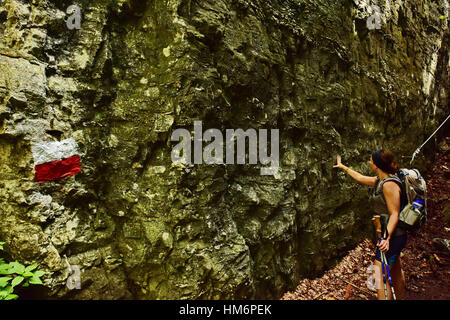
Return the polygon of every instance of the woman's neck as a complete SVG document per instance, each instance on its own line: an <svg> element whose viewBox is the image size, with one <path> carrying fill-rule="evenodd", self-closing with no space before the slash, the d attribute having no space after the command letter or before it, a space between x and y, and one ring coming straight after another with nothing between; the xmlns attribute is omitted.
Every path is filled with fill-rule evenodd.
<svg viewBox="0 0 450 320"><path fill-rule="evenodd" d="M390 176L391 175L385 172L380 170L378 173L378 175L380 179L381 180L382 180Z"/></svg>

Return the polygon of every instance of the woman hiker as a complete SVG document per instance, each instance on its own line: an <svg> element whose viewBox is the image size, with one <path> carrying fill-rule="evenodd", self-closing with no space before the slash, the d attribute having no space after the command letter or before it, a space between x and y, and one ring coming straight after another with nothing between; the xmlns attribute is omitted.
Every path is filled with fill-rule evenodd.
<svg viewBox="0 0 450 320"><path fill-rule="evenodd" d="M377 176L365 176L349 168L341 163L341 157L337 155L337 164L332 168L338 168L344 171L355 180L360 183L375 188L370 198L373 203L374 214L381 215L383 231L385 229L387 220L387 238L381 240L381 243L377 243L376 258L374 263L376 267L375 274L378 300L385 300L385 294L383 288L383 276L380 251L385 253L387 259L396 297L398 299L403 299L405 292L405 280L401 265L400 252L405 247L407 236L406 231L397 226L401 205L401 188L395 181L384 181L387 177L392 177L398 170L393 153L387 150L380 149L372 153L370 160L370 165L371 171L377 174ZM387 285L388 299L392 299L388 280Z"/></svg>

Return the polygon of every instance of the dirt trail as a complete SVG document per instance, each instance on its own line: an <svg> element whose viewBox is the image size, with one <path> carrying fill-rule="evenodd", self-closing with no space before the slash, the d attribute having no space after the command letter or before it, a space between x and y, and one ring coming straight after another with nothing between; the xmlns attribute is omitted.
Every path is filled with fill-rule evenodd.
<svg viewBox="0 0 450 320"><path fill-rule="evenodd" d="M450 254L448 250L433 243L434 238L450 239L450 149L436 154L436 160L431 169L425 177L427 182L428 203L428 222L418 234L409 233L407 246L402 252L402 262L406 280L406 300L450 300ZM302 280L295 291L285 293L281 300L376 300L376 293L368 289L366 285L367 276L366 269L373 262L375 246L370 240L366 239L353 250L337 265L319 278ZM446 145L450 147L450 137L445 137Z"/></svg>

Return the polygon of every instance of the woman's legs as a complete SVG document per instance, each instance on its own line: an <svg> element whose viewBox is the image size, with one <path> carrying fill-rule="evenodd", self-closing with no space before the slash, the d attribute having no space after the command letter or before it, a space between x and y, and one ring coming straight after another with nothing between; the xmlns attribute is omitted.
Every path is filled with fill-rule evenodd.
<svg viewBox="0 0 450 320"><path fill-rule="evenodd" d="M377 282L377 296L378 300L385 300L385 293L383 277L382 263L377 260L374 261L375 266L378 270L376 274L380 275L379 276ZM387 292L388 300L392 300L392 295L390 287L387 273L385 268L384 272L385 272L386 285L387 287ZM397 296L397 292L395 291L395 292ZM395 284L393 283L394 284L394 288L395 288Z"/></svg>
<svg viewBox="0 0 450 320"><path fill-rule="evenodd" d="M401 300L405 298L405 279L404 274L402 270L402 266L400 256L401 250L405 247L407 239L407 234L405 233L404 235L392 237L389 244L389 251L385 254L388 262L393 265L388 268L390 272L396 298L396 299ZM378 299L384 299L385 297L384 290L383 275L381 259L381 255L379 250L377 247L376 254L376 258L375 262L376 268L380 275L379 278L380 278L379 287L377 287ZM385 269L385 275L387 284L388 294L388 299L392 299L391 295L392 296L389 284L388 276Z"/></svg>
<svg viewBox="0 0 450 320"><path fill-rule="evenodd" d="M404 273L402 269L401 259L402 258L398 257L393 267L391 267L391 274L393 285L395 290L396 298L399 300L403 300L405 297L405 280Z"/></svg>
<svg viewBox="0 0 450 320"><path fill-rule="evenodd" d="M405 296L405 282L404 273L402 269L400 257L398 257L395 262L394 266L389 266L389 270L390 272L395 294L397 300L403 300ZM377 296L379 300L385 300L385 292L384 287L382 266L381 262L375 260L374 264L378 270L376 274L379 275L377 281ZM392 298L392 293L391 291L387 273L385 268L385 275L388 297L390 301Z"/></svg>

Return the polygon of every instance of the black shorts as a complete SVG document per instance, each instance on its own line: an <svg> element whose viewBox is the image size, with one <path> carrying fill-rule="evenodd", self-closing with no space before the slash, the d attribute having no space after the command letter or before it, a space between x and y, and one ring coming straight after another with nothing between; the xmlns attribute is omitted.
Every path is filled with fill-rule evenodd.
<svg viewBox="0 0 450 320"><path fill-rule="evenodd" d="M389 242L389 249L385 254L387 261L389 266L393 266L400 255L401 250L406 246L407 239L407 235L405 232L405 234L398 236L392 237ZM377 261L382 262L381 260L381 256L379 248L377 246L376 253L376 259Z"/></svg>

